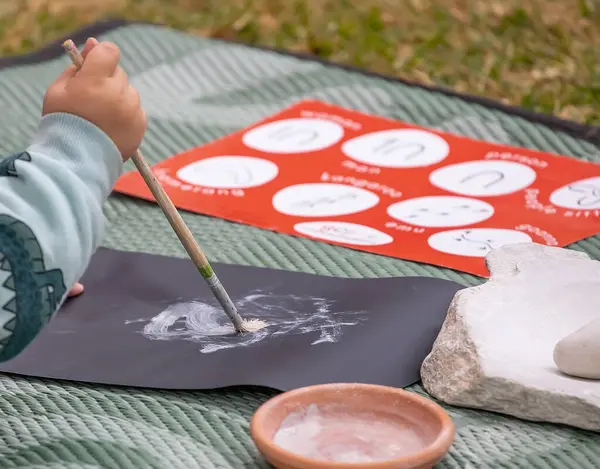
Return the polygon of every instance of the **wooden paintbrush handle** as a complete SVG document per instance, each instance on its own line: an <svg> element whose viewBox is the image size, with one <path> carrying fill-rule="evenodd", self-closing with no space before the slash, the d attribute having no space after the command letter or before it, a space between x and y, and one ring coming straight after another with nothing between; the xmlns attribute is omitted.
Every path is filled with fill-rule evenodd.
<svg viewBox="0 0 600 469"><path fill-rule="evenodd" d="M207 279L212 273L212 269L190 230L182 218L175 206L154 174L151 168L144 159L140 151L137 151L131 158L135 165L166 217L190 257L202 275Z"/></svg>
<svg viewBox="0 0 600 469"><path fill-rule="evenodd" d="M139 150L131 157L134 163L165 215L170 224L182 243L188 254L204 278L209 278L213 273L212 269L206 258L189 229L185 223L174 205L155 176L150 166L147 164ZM82 67L84 60L73 41L69 39L62 44L77 69Z"/></svg>
<svg viewBox="0 0 600 469"><path fill-rule="evenodd" d="M233 324L236 332L246 332L250 330L239 314L233 302L210 265L195 239L174 205L155 176L151 168L138 150L131 158L145 182L194 264L209 286L215 297ZM75 66L79 69L83 64L84 60L73 41L69 39L62 44Z"/></svg>

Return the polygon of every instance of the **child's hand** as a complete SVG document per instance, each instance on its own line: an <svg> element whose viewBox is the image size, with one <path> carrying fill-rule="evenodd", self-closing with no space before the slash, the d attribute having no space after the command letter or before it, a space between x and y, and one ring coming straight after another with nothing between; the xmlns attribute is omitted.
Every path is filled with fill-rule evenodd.
<svg viewBox="0 0 600 469"><path fill-rule="evenodd" d="M83 293L84 289L84 285L78 282L71 289L68 294L68 298L78 296Z"/></svg>
<svg viewBox="0 0 600 469"><path fill-rule="evenodd" d="M93 123L107 134L114 142L125 160L134 154L141 142L147 126L146 116L141 107L139 94L129 83L127 75L119 65L120 52L117 46L109 42L99 42L94 39L88 39L82 55L86 58L79 72L73 64L67 68L47 90L44 100L42 114L62 112L76 115Z"/></svg>

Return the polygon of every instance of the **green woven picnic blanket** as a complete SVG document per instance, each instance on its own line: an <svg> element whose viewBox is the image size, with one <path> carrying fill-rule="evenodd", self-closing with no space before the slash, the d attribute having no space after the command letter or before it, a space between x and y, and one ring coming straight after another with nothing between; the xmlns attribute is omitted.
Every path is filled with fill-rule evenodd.
<svg viewBox="0 0 600 469"><path fill-rule="evenodd" d="M96 25L76 35L79 40L93 34L121 45L123 65L140 92L151 121L142 150L152 163L234 131L308 96L347 107L477 138L565 154L592 161L600 161L597 130L478 100L429 89L305 59L241 45L193 37L158 26L114 23ZM255 409L275 392L262 389L232 389L209 392L166 392L85 385L0 375L0 468L46 468L77 469L110 468L234 469L266 467L248 436L249 419ZM389 276L418 275L448 278L471 286L481 281L473 276L431 266L378 256L193 214L183 215L211 260L342 276ZM600 435L564 427L530 423L490 413L447 407L457 427L456 442L439 469L508 468L600 468ZM40 53L0 61L0 152L5 155L25 147L36 127L44 89L68 63L57 43ZM158 207L114 194L106 206L108 225L105 242L106 247L176 256L186 255ZM594 237L571 246L599 258L600 238ZM424 393L418 385L409 389Z"/></svg>

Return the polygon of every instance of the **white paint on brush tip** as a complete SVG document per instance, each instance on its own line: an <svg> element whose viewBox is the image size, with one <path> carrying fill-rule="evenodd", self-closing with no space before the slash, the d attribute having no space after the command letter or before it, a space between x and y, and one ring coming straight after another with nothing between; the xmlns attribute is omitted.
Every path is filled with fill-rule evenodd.
<svg viewBox="0 0 600 469"><path fill-rule="evenodd" d="M267 294L259 291L250 294L236 302L237 309L249 318L244 324L252 331L244 333L237 333L227 317L219 307L200 301L179 302L168 306L162 312L150 319L130 320L125 323L148 322L140 332L149 340L184 340L199 343L201 353L211 353L221 350L249 346L267 339L289 334L318 334L317 338L312 341L311 345L336 342L343 336L343 327L354 326L366 319L366 311L338 311L333 308L333 302L320 297L303 297L292 295Z"/></svg>
<svg viewBox="0 0 600 469"><path fill-rule="evenodd" d="M257 319L245 320L244 318L243 322L243 326L246 330L246 332L255 332L260 330L266 327L267 323L264 321Z"/></svg>

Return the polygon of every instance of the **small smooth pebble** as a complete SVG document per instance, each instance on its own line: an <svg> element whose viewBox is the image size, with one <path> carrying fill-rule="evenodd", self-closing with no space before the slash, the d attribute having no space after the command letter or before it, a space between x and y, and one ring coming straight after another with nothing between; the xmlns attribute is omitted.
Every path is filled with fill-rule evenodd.
<svg viewBox="0 0 600 469"><path fill-rule="evenodd" d="M554 350L554 361L557 367L561 372L575 377L591 379L600 379L600 317L577 330L558 342Z"/></svg>

